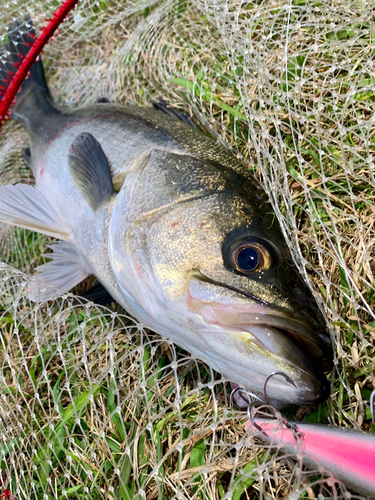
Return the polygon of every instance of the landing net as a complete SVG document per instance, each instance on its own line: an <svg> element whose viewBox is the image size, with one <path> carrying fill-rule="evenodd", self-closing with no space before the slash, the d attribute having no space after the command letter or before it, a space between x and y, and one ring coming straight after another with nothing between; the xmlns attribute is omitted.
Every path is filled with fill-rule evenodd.
<svg viewBox="0 0 375 500"><path fill-rule="evenodd" d="M290 418L371 430L369 399L375 385L374 364L375 315L374 310L375 187L374 170L375 126L374 66L375 60L374 2L307 1L156 1L82 0L61 26L42 54L50 90L57 102L74 107L91 103L104 96L112 102L133 103L145 106L160 98L191 114L196 123L234 151L263 183L291 248L296 263L323 309L335 343L335 364L331 379L333 396L319 408L297 410ZM2 225L0 384L0 488L19 499L85 498L164 499L351 498L344 486L335 484L321 466L305 469L299 456L266 446L262 440L245 432L246 413L231 407L229 385L205 365L135 322L115 305L109 309L82 302L68 294L62 299L39 305L29 303L24 293L32 270L43 261L49 239L35 233ZM20 182L33 183L32 175L21 157L29 139L21 127L6 122L0 136L0 183L4 184ZM39 32L60 5L56 0L14 0L1 4L0 42L6 41L6 26L27 12Z"/></svg>

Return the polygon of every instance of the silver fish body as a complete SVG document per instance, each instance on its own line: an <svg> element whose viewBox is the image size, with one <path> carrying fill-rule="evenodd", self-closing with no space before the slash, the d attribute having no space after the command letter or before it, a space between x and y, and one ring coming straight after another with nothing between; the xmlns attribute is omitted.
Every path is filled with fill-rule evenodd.
<svg viewBox="0 0 375 500"><path fill-rule="evenodd" d="M230 380L261 394L265 379L271 372L282 371L291 377L294 386L277 376L271 377L266 392L280 406L287 404L317 404L329 395L329 387L323 372L331 366L332 354L329 337L316 303L293 263L289 249L263 191L244 166L221 145L203 133L171 117L149 109L109 104L98 104L82 109L72 110L60 108L53 104L39 67L24 85L18 98L12 117L26 126L31 140L31 165L36 181L36 188L20 185L0 187L0 220L56 236L64 242L55 246L51 262L40 267L40 280L67 291L89 274L94 274L115 300L144 325L175 341L222 373ZM31 298L47 299L54 295L34 281L29 291Z"/></svg>

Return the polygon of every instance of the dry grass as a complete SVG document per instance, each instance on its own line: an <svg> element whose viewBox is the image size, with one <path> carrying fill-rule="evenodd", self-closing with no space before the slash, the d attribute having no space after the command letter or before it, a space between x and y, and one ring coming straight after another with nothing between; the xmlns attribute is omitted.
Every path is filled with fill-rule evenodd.
<svg viewBox="0 0 375 500"><path fill-rule="evenodd" d="M33 494L35 498L63 498L67 496L79 498L187 498L221 498L229 490L234 498L259 498L259 489L273 498L286 498L294 491L309 491L309 497L322 493L327 499L333 495L331 489L323 478L328 476L317 470L301 472L300 465L281 451L270 450L256 434L247 434L243 428L248 415L230 407L228 384L203 364L194 360L186 353L149 332L143 330L129 318L117 312L90 304L77 304L73 297L66 297L61 301L30 308L24 294L28 281L22 273L17 276L12 268L4 267L1 278L4 309L2 319L1 375L4 386L1 409L0 452L6 453L1 463L3 481L8 488L22 498ZM18 298L15 317L13 302L14 296Z"/></svg>

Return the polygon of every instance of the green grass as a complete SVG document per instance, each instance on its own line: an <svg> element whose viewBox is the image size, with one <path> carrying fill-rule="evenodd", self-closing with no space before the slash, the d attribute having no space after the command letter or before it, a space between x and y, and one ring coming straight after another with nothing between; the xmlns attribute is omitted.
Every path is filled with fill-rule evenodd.
<svg viewBox="0 0 375 500"><path fill-rule="evenodd" d="M300 110L304 119L304 125L287 117L281 130L281 143L276 134L276 129L269 125L269 138L275 137L274 145L270 142L270 154L278 161L280 143L285 149L285 168L289 174L287 178L293 201L293 212L299 228L302 255L307 259L310 278L314 286L333 313L340 316L340 321L334 320L329 310L328 315L336 328L345 355L338 358L338 369L343 377L335 379L333 398L321 408L307 413L305 417L308 421L327 423L329 417L331 422L349 426L358 425L365 429L370 429L370 417L369 402L371 382L368 376L374 369L374 350L362 346L364 337L370 344L374 342L369 334L373 329L373 315L365 310L366 304L372 309L374 302L374 283L368 282L363 268L356 271L362 277L360 295L354 291L353 285L348 283L346 273L353 270L353 265L360 253L356 254L350 243L357 231L356 212L371 224L375 188L363 166L364 156L355 155L362 145L362 135L368 134L368 130L359 128L356 117L362 110L363 116L370 116L375 104L373 90L360 90L370 86L373 78L369 75L356 81L356 89L350 102L345 123L346 130L343 136L337 127L337 118L348 104L346 98L341 100L335 108L330 103L329 94L323 99L325 111L318 126L316 116L309 114L312 108L308 98L300 102ZM232 139L229 143L244 158L248 158L249 117L246 113L240 89L236 85L243 75L240 65L235 69L214 50L212 63L203 58L202 66L192 65L189 78L175 76L168 81L176 88L184 89L180 93L186 101L210 105L210 115L225 123L225 136ZM307 52L298 56L290 55L279 86L281 98L272 101L279 106L278 115L290 114L285 107L287 93L293 92L299 79L309 74L313 60ZM316 90L315 97L336 91L345 96L352 88L353 76L347 71L338 69L330 87L330 82L323 84L323 79L329 77L329 67L337 56L334 50L319 53L321 59L320 66L325 67L321 77L322 91ZM353 25L353 29L349 28L326 34L326 43L336 39L344 42L356 37L363 44L371 43L368 32L364 31L358 36L359 25ZM328 285L313 269L321 266L315 244L320 244L327 271ZM356 396L347 395L356 384L362 387L360 404L368 407L363 411L352 412L353 402L358 400ZM340 252L346 263L346 270L331 257L333 251ZM345 162L353 162L352 171L346 174L343 166L343 147L347 155ZM257 94L248 110L258 111L260 106ZM362 353L356 361L352 362L352 349L354 345ZM331 248L322 226L327 228L335 246ZM275 195L274 201L279 202L282 210L286 208L281 197ZM254 22L254 35L265 19ZM272 114L273 110L270 99L264 109ZM310 36L313 44L314 32L305 31L306 40ZM252 124L252 130L256 135L258 124L255 120ZM325 133L332 141L322 141L321 135ZM301 135L301 129L311 129L310 133ZM267 177L267 165L260 170ZM352 204L353 195L360 200ZM359 308L353 307L353 300L359 304ZM369 252L373 244L368 239ZM341 244L343 237L347 240L346 244ZM353 50L353 63L357 61ZM319 74L316 81L319 89ZM235 104L227 105L226 100ZM370 150L375 149L370 142Z"/></svg>
<svg viewBox="0 0 375 500"><path fill-rule="evenodd" d="M113 488L111 496L117 499L130 499L141 498L137 492L141 489L150 492L158 490L158 498L168 498L167 490L161 484L166 472L177 471L183 460L189 469L203 466L209 453L209 433L206 438L199 438L199 432L207 433L207 429L200 420L204 412L208 426L213 417L213 408L209 408L212 391L208 389L207 371L202 369L199 377L206 386L200 391L195 390L193 381L197 378L196 368L187 370L183 364L177 369L171 368L170 353L154 349L149 342L137 349L137 331L127 319L114 318L112 313L105 314L95 307L91 309L77 307L56 309L52 315L45 311L51 322L47 327L40 316L39 330L49 339L46 347L36 347L31 329L17 325L22 337L22 348L13 336L6 348L15 357L11 365L3 362L2 371L8 386L5 409L20 403L24 413L20 418L23 428L16 439L10 438L2 448L4 458L0 465L10 481L27 492L32 487L37 498L82 498L89 493L91 499L102 498L101 493L111 484ZM117 352L113 377L101 371L107 360L106 335L114 329L120 329L115 341ZM28 464L34 471L21 480L9 472L9 460L18 460L11 449L13 442L26 456L25 460L19 460L19 468ZM194 474L189 478L191 493L197 498L209 498L201 474ZM133 395L128 393L131 386L121 385L121 378L127 378L134 363L139 364L133 378L138 387ZM236 499L249 480L244 476L250 469L246 464L235 483ZM87 362L92 367L89 377L81 363L83 344L87 350ZM17 323L4 313L2 322L8 333ZM22 368L21 349L29 351L27 366ZM179 384L180 404L175 408L176 397L175 376ZM35 325L32 312L22 322ZM187 425L179 439L180 419ZM59 341L55 342L53 336L54 327L59 329ZM241 415L232 422L238 426L244 421ZM145 422L151 411L154 416L146 427ZM133 329L133 334L124 334L124 328ZM62 479L68 469L70 480ZM11 367L19 366L16 377ZM220 475L223 482L228 476L226 472ZM92 459L91 450L95 450L96 458ZM139 381L144 389L139 393ZM171 452L171 434L174 447ZM157 473L153 475L156 465Z"/></svg>

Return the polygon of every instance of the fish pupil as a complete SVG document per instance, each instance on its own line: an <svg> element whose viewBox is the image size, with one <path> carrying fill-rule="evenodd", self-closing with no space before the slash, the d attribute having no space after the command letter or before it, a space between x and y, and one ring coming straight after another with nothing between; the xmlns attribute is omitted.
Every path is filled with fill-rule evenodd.
<svg viewBox="0 0 375 500"><path fill-rule="evenodd" d="M238 255L237 260L239 268L240 268L245 271L250 271L256 269L256 268L258 264L258 254L256 249L248 247L241 250Z"/></svg>

